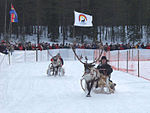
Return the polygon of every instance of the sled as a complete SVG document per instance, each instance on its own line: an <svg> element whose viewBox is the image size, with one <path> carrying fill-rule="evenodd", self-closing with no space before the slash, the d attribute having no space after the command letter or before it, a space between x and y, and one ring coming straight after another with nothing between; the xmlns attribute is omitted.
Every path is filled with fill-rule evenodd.
<svg viewBox="0 0 150 113"><path fill-rule="evenodd" d="M58 76L56 75L60 76L64 76L65 72L64 68L60 67L53 67L52 63L51 65L50 63L47 70L47 75L50 76Z"/></svg>
<svg viewBox="0 0 150 113"><path fill-rule="evenodd" d="M92 91L97 94L101 93L102 94L110 94L115 92L115 88L116 84L109 80L109 77L104 75L101 75L100 79L97 81L95 81L93 86ZM85 80L82 78L80 81L80 83L82 90L86 92L87 90Z"/></svg>

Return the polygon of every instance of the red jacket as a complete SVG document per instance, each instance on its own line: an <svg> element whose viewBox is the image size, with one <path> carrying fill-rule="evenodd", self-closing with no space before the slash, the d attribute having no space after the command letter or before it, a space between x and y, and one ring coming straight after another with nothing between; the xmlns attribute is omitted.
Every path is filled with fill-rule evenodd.
<svg viewBox="0 0 150 113"><path fill-rule="evenodd" d="M23 46L19 46L19 50L23 50Z"/></svg>
<svg viewBox="0 0 150 113"><path fill-rule="evenodd" d="M150 46L147 46L146 49L150 49Z"/></svg>

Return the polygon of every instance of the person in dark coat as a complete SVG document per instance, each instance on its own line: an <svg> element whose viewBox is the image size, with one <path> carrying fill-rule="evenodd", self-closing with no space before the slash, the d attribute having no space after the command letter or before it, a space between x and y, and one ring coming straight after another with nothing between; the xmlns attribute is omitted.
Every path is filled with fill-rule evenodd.
<svg viewBox="0 0 150 113"><path fill-rule="evenodd" d="M100 73L104 74L104 75L109 76L109 81L111 83L110 86L112 89L115 89L114 87L116 86L116 83L113 83L112 80L110 80L111 74L113 72L113 70L110 64L110 65L107 63L108 61L107 59L106 56L102 56L101 60L100 60L100 64L97 66L97 68L99 70ZM98 87L98 86L95 86ZM97 85L98 85L98 84Z"/></svg>
<svg viewBox="0 0 150 113"><path fill-rule="evenodd" d="M97 68L99 71L101 73L105 75L110 76L110 75L113 71L112 67L107 63L108 61L106 57L107 56L102 56L101 61L100 59L100 63L97 67Z"/></svg>

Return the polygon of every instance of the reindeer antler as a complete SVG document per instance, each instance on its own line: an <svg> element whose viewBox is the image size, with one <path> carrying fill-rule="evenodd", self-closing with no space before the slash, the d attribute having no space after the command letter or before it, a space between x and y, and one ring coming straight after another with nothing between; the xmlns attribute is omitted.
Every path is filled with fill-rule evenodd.
<svg viewBox="0 0 150 113"><path fill-rule="evenodd" d="M85 60L88 60L87 56L85 56Z"/></svg>
<svg viewBox="0 0 150 113"><path fill-rule="evenodd" d="M100 60L101 57L103 52L103 46L101 44L99 47L99 57L91 63L87 63L88 58L86 57L88 56L85 56L86 62L84 62L80 59L82 58L78 58L80 57L76 54L75 50L75 48L76 47L72 46L72 49L75 55L79 61L83 64L90 64L90 65ZM100 51L101 49L101 53Z"/></svg>
<svg viewBox="0 0 150 113"><path fill-rule="evenodd" d="M99 54L98 58L91 63L89 64L97 63L95 62L99 61L102 55L103 51L103 45L100 44L99 47ZM100 51L101 49L101 53Z"/></svg>
<svg viewBox="0 0 150 113"><path fill-rule="evenodd" d="M80 59L82 58L78 58L80 57L76 54L75 49L75 48L76 47L72 46L72 49L75 55L79 61L83 64L86 64Z"/></svg>

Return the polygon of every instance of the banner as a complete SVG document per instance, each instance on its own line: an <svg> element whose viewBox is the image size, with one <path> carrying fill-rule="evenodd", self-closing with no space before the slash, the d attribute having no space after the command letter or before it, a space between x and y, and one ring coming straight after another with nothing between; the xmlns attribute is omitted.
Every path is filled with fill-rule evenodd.
<svg viewBox="0 0 150 113"><path fill-rule="evenodd" d="M10 17L10 22L18 22L18 17L16 12L12 4L11 4Z"/></svg>
<svg viewBox="0 0 150 113"><path fill-rule="evenodd" d="M88 27L92 27L93 26L92 22L92 18L93 19L91 15L86 15L88 14L81 13L74 11L74 16L75 18L74 22L74 26Z"/></svg>

